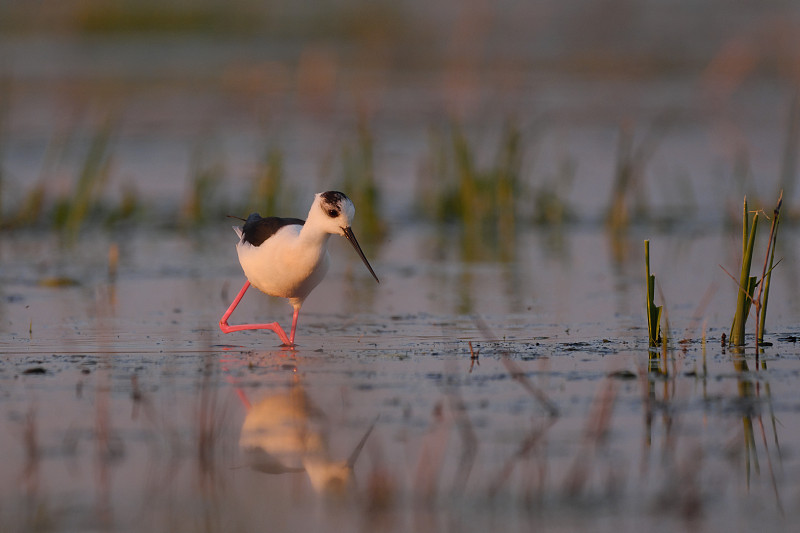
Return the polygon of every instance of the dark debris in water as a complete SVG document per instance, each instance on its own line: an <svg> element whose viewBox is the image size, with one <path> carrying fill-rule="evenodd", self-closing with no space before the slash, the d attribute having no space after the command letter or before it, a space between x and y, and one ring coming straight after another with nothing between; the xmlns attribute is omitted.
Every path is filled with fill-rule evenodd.
<svg viewBox="0 0 800 533"><path fill-rule="evenodd" d="M562 343L557 346L562 350L569 352L582 352L600 354L611 354L616 352L612 345L604 339L604 340L594 343L582 341L567 343Z"/></svg>
<svg viewBox="0 0 800 533"><path fill-rule="evenodd" d="M501 354L524 361L536 360L541 357L561 352L578 352L605 355L617 353L620 343L606 339L602 339L595 342L580 341L564 343L559 343L551 345L538 342L519 342L499 341L490 343L474 344L476 348L482 350L481 355L491 356ZM430 355L440 355L437 351Z"/></svg>
<svg viewBox="0 0 800 533"><path fill-rule="evenodd" d="M608 377L623 380L631 380L637 378L637 374L631 371L626 369L619 370L609 373Z"/></svg>
<svg viewBox="0 0 800 533"><path fill-rule="evenodd" d="M579 350L592 346L587 342L579 341L581 342L563 343L560 345L569 351Z"/></svg>
<svg viewBox="0 0 800 533"><path fill-rule="evenodd" d="M42 367L32 367L26 369L21 373L24 375L42 375L47 373L46 369Z"/></svg>

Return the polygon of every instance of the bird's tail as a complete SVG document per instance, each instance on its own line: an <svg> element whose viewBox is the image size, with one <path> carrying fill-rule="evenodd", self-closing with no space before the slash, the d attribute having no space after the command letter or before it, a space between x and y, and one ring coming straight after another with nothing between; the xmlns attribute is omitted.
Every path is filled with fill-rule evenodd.
<svg viewBox="0 0 800 533"><path fill-rule="evenodd" d="M239 226L232 226L232 228L236 233L240 240L242 239L243 233L243 227ZM243 222L247 222L247 220L243 218L237 216L231 215L227 215L228 218L233 218L239 220Z"/></svg>

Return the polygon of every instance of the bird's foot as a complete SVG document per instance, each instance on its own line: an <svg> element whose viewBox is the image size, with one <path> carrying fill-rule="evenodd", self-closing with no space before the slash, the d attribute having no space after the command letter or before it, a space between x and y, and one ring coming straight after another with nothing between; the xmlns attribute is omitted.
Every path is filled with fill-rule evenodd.
<svg viewBox="0 0 800 533"><path fill-rule="evenodd" d="M269 329L276 333L282 342L284 346L294 346L294 343L289 338L281 327L277 322L266 324L256 324L228 325L226 321L221 320L219 326L223 333L229 333L239 331L248 330Z"/></svg>

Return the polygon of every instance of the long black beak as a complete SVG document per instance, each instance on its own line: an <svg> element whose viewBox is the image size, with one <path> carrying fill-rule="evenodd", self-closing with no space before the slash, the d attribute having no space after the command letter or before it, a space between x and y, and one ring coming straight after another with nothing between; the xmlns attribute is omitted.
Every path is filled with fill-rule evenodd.
<svg viewBox="0 0 800 533"><path fill-rule="evenodd" d="M354 464L362 450L377 421L378 421L379 415L376 417L351 454L346 463L348 468L351 469L354 467Z"/></svg>
<svg viewBox="0 0 800 533"><path fill-rule="evenodd" d="M372 275L379 284L380 282L360 247L351 227L344 227L343 230L345 238L347 239L354 248Z"/></svg>

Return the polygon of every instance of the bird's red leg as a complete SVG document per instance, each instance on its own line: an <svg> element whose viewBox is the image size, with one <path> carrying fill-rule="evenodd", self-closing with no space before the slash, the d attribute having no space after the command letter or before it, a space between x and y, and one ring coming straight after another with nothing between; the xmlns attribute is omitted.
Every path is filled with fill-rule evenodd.
<svg viewBox="0 0 800 533"><path fill-rule="evenodd" d="M296 329L299 313L300 307L294 308L290 337L290 343L294 346L294 341Z"/></svg>
<svg viewBox="0 0 800 533"><path fill-rule="evenodd" d="M220 328L224 333L228 333L234 330L228 325L227 321L230 316L234 310L238 305L243 297L245 293L250 286L249 280L244 283L242 288L232 303L222 317L219 322Z"/></svg>
<svg viewBox="0 0 800 533"><path fill-rule="evenodd" d="M250 286L250 282L246 281L239 293L220 320L219 325L223 333L228 333L245 330L268 329L274 331L279 337L282 342L287 346L293 346L293 341L289 339L284 331L277 322L266 324L246 324L230 326L227 321L235 308L237 307L245 293Z"/></svg>

